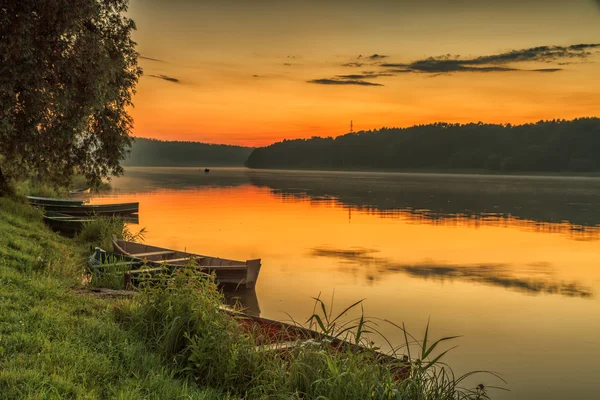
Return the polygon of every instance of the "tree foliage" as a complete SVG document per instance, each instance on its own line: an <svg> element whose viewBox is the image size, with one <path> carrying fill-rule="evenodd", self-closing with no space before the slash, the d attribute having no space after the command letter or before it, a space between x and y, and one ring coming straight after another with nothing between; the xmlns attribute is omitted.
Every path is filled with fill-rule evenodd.
<svg viewBox="0 0 600 400"><path fill-rule="evenodd" d="M440 123L402 128L385 128L375 131L365 131L347 134L336 138L320 138L288 140L255 150L249 157L246 164L253 168L371 168L394 169L470 169L511 172L524 171L559 172L565 171L586 172L600 170L600 118L582 118L569 121L560 120L542 121L534 124L514 125L485 124L481 123L459 124Z"/></svg>
<svg viewBox="0 0 600 400"><path fill-rule="evenodd" d="M136 138L131 150L130 157L123 161L123 165L128 166L168 166L173 167L196 166L242 166L254 148L239 146L180 141L163 141L151 139L140 138Z"/></svg>
<svg viewBox="0 0 600 400"><path fill-rule="evenodd" d="M58 184L65 184L76 170L85 175L92 185L111 174L117 175L122 173L120 162L126 155L131 143L132 120L127 112L141 71L137 64L137 53L130 35L135 28L134 22L125 16L129 0L0 0L0 169L8 176L30 175Z"/></svg>

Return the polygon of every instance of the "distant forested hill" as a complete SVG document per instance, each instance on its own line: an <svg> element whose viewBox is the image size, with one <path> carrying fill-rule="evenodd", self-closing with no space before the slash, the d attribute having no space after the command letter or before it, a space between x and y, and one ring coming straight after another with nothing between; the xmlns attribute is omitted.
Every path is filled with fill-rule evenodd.
<svg viewBox="0 0 600 400"><path fill-rule="evenodd" d="M236 146L208 144L193 142L169 141L163 141L141 138L137 138L133 144L130 157L122 163L125 166L197 166L201 167L208 166L243 166L249 154L252 152L253 148Z"/></svg>
<svg viewBox="0 0 600 400"><path fill-rule="evenodd" d="M427 169L472 169L509 172L524 171L558 172L565 171L581 172L600 171L600 118L583 118L570 121L561 120L543 121L534 124L516 125L502 125L474 123L464 125L443 123L415 126L408 128L384 128L374 131L363 131L332 138L319 138L292 140L285 140L266 147L255 149L249 157L246 166L253 168L338 168Z"/></svg>

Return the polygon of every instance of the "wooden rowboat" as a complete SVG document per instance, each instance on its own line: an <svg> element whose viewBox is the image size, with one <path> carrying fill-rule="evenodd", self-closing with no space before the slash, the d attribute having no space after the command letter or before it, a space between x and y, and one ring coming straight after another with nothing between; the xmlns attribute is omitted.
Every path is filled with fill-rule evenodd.
<svg viewBox="0 0 600 400"><path fill-rule="evenodd" d="M70 196L71 195L84 194L88 194L92 191L91 190L88 186L88 188L84 188L76 189L69 191Z"/></svg>
<svg viewBox="0 0 600 400"><path fill-rule="evenodd" d="M192 264L200 270L209 273L214 273L219 284L240 287L251 288L255 286L259 273L261 265L261 259L241 261L201 255L167 249L159 247L117 239L113 235L113 250L115 254L121 255L144 261L158 269L165 268L172 270ZM142 271L131 271L129 274L130 278L141 272L149 272L146 270Z"/></svg>
<svg viewBox="0 0 600 400"><path fill-rule="evenodd" d="M74 216L86 216L90 215L107 216L130 215L128 214L138 213L139 209L139 202L134 202L130 203L106 204L95 205L79 204L52 204L48 203L38 204L33 204L42 207L47 211L51 211Z"/></svg>
<svg viewBox="0 0 600 400"><path fill-rule="evenodd" d="M390 368L396 380L400 381L406 379L410 376L411 366L407 357L400 358L371 349L311 330L300 325L296 325L251 315L229 309L223 310L235 317L242 330L251 333L258 348L275 351L284 357L295 347L300 346L308 342L314 345L329 346L336 351L342 352L351 351L357 353L363 353L373 357L374 361Z"/></svg>
<svg viewBox="0 0 600 400"><path fill-rule="evenodd" d="M76 216L59 213L51 211L45 210L44 217L44 221L51 229L60 233L66 236L72 237L81 231L85 223L93 221L95 218L88 216ZM134 223L139 223L138 214L121 217L127 222Z"/></svg>
<svg viewBox="0 0 600 400"><path fill-rule="evenodd" d="M35 206L39 206L46 207L44 206L69 205L69 206L76 205L82 205L86 202L84 200L76 199L61 199L40 197L30 196L26 196L29 203Z"/></svg>
<svg viewBox="0 0 600 400"><path fill-rule="evenodd" d="M60 233L66 236L74 236L81 231L85 222L88 222L94 220L86 217L76 217L69 215L54 212L50 211L46 211L44 217L44 221L51 229Z"/></svg>

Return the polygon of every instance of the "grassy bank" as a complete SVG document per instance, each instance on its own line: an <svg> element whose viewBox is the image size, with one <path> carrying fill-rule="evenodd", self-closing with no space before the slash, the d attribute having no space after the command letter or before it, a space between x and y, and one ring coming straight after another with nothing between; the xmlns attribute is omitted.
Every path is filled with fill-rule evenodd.
<svg viewBox="0 0 600 400"><path fill-rule="evenodd" d="M48 230L42 223L40 213L26 205L0 197L0 399L58 399L69 398L86 399L109 398L131 399L140 398L173 399L181 398L206 399L223 398L217 392L198 388L174 377L174 371L166 366L158 355L150 351L134 332L125 329L115 322L112 306L114 301L85 295L73 288L81 285L85 248Z"/></svg>
<svg viewBox="0 0 600 400"><path fill-rule="evenodd" d="M225 398L272 399L481 399L488 398L482 385L469 390L460 387L467 376L454 377L449 369L439 363L445 339L416 341L400 328L407 345L399 354L407 354L410 367L403 380L398 380L393 371L397 361L380 362L372 351L334 350L327 339L309 341L284 352L285 357L268 346L257 346L265 334L259 329L243 329L239 320L222 311L224 299L214 282L190 270L167 277L124 298L100 298L84 284L85 260L90 244L102 243L112 231L122 229L122 224L110 219L88 227L76 240L65 239L50 231L43 225L40 212L18 201L0 197L0 399L89 398L221 399ZM320 302L313 318L314 326L329 334L342 333L358 343L373 346L365 334L373 326L361 319L348 325L339 325L339 319L330 315L324 303Z"/></svg>

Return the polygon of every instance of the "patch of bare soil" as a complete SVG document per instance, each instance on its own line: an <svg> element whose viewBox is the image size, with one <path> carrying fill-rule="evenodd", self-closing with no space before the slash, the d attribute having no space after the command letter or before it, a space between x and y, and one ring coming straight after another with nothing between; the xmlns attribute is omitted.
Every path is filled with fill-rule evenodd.
<svg viewBox="0 0 600 400"><path fill-rule="evenodd" d="M85 286L79 286L73 288L74 292L81 295L90 296L103 299L117 299L130 298L134 295L134 291L121 290L117 290L105 288L101 288Z"/></svg>

